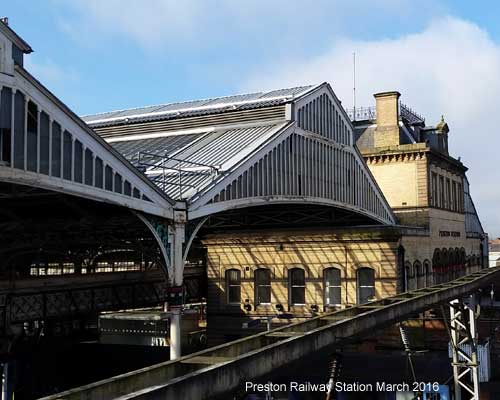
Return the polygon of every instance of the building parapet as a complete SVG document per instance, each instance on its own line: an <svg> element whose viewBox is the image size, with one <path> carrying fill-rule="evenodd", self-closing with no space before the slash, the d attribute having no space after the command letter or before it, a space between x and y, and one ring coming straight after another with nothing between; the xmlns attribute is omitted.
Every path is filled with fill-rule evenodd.
<svg viewBox="0 0 500 400"><path fill-rule="evenodd" d="M376 120L376 106L371 106L369 107L363 107L353 108L346 110L347 113L351 121L357 121ZM421 115L416 112L410 107L402 103L399 103L399 115L411 125L416 124L425 124L425 118Z"/></svg>

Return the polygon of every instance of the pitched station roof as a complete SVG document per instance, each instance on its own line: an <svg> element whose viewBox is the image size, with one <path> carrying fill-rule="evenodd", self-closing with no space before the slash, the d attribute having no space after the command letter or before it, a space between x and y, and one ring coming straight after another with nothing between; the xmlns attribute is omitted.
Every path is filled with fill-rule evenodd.
<svg viewBox="0 0 500 400"><path fill-rule="evenodd" d="M200 100L193 100L184 102L170 103L108 112L92 115L87 115L82 117L83 120L93 127L109 126L127 123L132 123L179 118L220 113L228 111L252 109L277 105L284 104L301 96L312 90L315 86L310 85L290 88L286 88L263 92L259 92L212 98Z"/></svg>
<svg viewBox="0 0 500 400"><path fill-rule="evenodd" d="M309 93L320 85L309 85L268 91L150 106L84 116L81 118L133 164L141 169L170 197L180 199L188 199L250 155L270 138L288 126L291 122L286 120L284 106Z"/></svg>

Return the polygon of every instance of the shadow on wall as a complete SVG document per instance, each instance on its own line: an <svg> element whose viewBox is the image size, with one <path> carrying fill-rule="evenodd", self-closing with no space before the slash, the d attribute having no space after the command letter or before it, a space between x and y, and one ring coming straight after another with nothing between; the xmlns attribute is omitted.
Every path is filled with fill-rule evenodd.
<svg viewBox="0 0 500 400"><path fill-rule="evenodd" d="M272 317L271 326L275 327L346 306L396 294L398 278L398 242L351 242L347 244L334 243L312 236L299 243L290 240L277 243L255 244L248 241L231 239L231 244L218 244L209 249L208 271L208 314L207 327L210 346L256 333L267 329L267 317ZM265 276L261 271L270 271Z"/></svg>

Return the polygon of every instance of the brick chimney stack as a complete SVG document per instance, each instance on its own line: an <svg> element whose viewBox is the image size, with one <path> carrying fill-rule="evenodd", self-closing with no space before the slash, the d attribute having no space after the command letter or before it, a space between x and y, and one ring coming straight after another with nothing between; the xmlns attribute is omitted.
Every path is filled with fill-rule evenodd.
<svg viewBox="0 0 500 400"><path fill-rule="evenodd" d="M376 100L376 119L377 127L375 132L374 143L375 147L382 147L395 146L400 144L399 131L399 101L400 93L396 91L392 91L390 92L384 92L375 94L374 96Z"/></svg>

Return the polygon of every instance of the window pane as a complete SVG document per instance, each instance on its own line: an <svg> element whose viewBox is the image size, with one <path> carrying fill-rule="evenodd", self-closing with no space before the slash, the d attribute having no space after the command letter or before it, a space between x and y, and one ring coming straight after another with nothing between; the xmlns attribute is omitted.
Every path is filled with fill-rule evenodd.
<svg viewBox="0 0 500 400"><path fill-rule="evenodd" d="M332 305L341 304L341 287L339 286L327 286L326 289L326 294L325 299L326 305Z"/></svg>
<svg viewBox="0 0 500 400"><path fill-rule="evenodd" d="M271 302L270 274L270 270L266 269L258 269L255 273L255 280L256 298L255 300L256 304L269 303Z"/></svg>
<svg viewBox="0 0 500 400"><path fill-rule="evenodd" d="M257 304L268 303L272 302L271 301L271 290L270 286L258 286L257 291L257 298L256 300Z"/></svg>
<svg viewBox="0 0 500 400"><path fill-rule="evenodd" d="M295 268L291 270L291 282L292 286L299 285L305 285L305 273L303 269Z"/></svg>
<svg viewBox="0 0 500 400"><path fill-rule="evenodd" d="M270 270L262 269L260 269L255 272L256 280L257 285L269 285L270 283Z"/></svg>
<svg viewBox="0 0 500 400"><path fill-rule="evenodd" d="M358 303L362 304L368 302L375 294L375 290L374 286L375 282L374 270L370 268L360 268L357 272L358 294Z"/></svg>
<svg viewBox="0 0 500 400"><path fill-rule="evenodd" d="M373 286L374 284L374 270L369 268L360 268L358 271L358 282L360 286Z"/></svg>
<svg viewBox="0 0 500 400"><path fill-rule="evenodd" d="M228 302L231 303L240 303L240 287L238 286L229 286L228 291Z"/></svg>
<svg viewBox="0 0 500 400"><path fill-rule="evenodd" d="M227 299L228 303L240 303L241 298L240 281L240 270L231 269L226 271L226 279Z"/></svg>
<svg viewBox="0 0 500 400"><path fill-rule="evenodd" d="M340 274L340 270L336 268L329 268L324 270L325 282L326 286L340 286L341 275Z"/></svg>
<svg viewBox="0 0 500 400"><path fill-rule="evenodd" d="M292 294L291 303L294 304L305 304L305 287L292 287Z"/></svg>
<svg viewBox="0 0 500 400"><path fill-rule="evenodd" d="M367 303L373 296L374 298L374 287L360 287L359 290L359 302L360 304Z"/></svg>
<svg viewBox="0 0 500 400"><path fill-rule="evenodd" d="M227 274L227 279L229 284L239 284L240 278L240 271L236 270L229 270L225 273Z"/></svg>

